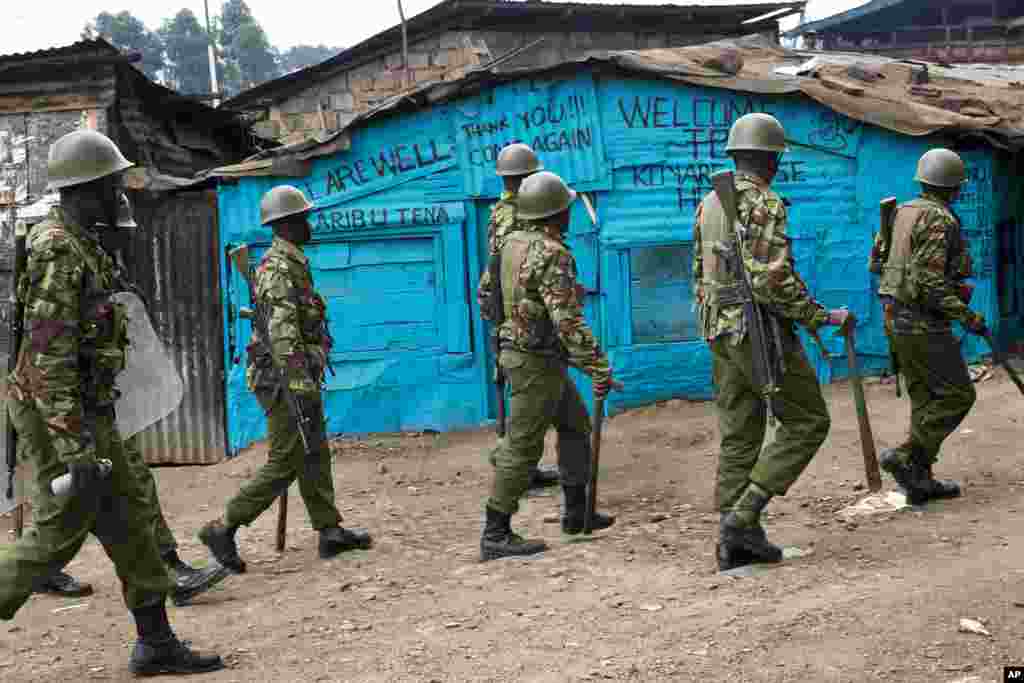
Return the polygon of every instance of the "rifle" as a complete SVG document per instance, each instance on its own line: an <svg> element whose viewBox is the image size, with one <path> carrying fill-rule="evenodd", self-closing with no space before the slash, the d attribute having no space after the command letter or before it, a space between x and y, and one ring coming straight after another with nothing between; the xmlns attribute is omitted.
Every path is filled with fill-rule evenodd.
<svg viewBox="0 0 1024 683"><path fill-rule="evenodd" d="M880 232L882 243L882 247L878 263L873 261L870 267L870 271L881 274L887 261L891 246L893 221L897 207L897 198L889 197L880 201ZM900 371L899 360L894 347L891 335L892 314L891 305L883 302L883 311L885 319L884 326L888 342L890 362L893 374L896 380L896 396L901 398Z"/></svg>
<svg viewBox="0 0 1024 683"><path fill-rule="evenodd" d="M780 391L780 381L785 369L780 321L766 307L755 300L752 279L742 255L742 243L747 229L739 220L733 171L721 171L712 175L712 185L725 214L732 228L732 239L727 247L720 248L719 252L736 278L741 291L743 314L753 353L753 381L765 401L769 426L775 424L774 396Z"/></svg>
<svg viewBox="0 0 1024 683"><path fill-rule="evenodd" d="M492 349L495 362L496 373L495 377L497 397L496 410L497 414L496 428L499 438L503 438L506 434L507 422L505 400L505 388L507 379L500 363L500 343L499 330L505 319L504 304L501 277L501 255L500 251L489 258L488 269L491 282L491 298L489 302L489 316L494 325L491 338Z"/></svg>
<svg viewBox="0 0 1024 683"><path fill-rule="evenodd" d="M17 364L24 331L23 327L24 303L18 298L18 285L27 263L27 227L23 222L19 222L15 230L13 279L9 305L11 343L8 361L8 373L13 372ZM8 500L15 501L15 475L17 464L17 432L8 414L6 420L6 463L8 470L8 480L6 494ZM14 508L13 518L16 537L22 538L24 526L24 507L19 503Z"/></svg>
<svg viewBox="0 0 1024 683"><path fill-rule="evenodd" d="M252 309L245 308L239 309L239 317L250 320L254 329L266 345L271 359L272 368L279 390L283 395L287 406L298 426L298 431L307 463L319 453L321 437L319 426L312 423L312 416L306 415L299 400L289 388L286 369L280 366L274 358L270 344L268 312L257 296L254 269L250 263L248 245L243 244L229 252L230 259L247 282ZM287 489L280 495L276 543L278 552L284 552L287 523L288 494Z"/></svg>

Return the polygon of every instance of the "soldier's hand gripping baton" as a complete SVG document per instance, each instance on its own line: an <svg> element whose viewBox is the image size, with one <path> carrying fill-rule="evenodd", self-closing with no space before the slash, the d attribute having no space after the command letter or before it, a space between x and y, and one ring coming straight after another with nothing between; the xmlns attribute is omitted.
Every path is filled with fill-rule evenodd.
<svg viewBox="0 0 1024 683"><path fill-rule="evenodd" d="M321 430L313 425L312 416L307 414L301 403L289 387L287 372L274 358L272 348L268 349L276 382L288 408L296 422L306 461L318 456L321 445ZM270 346L269 324L266 307L259 302L255 288L254 271L250 262L248 244L243 244L230 252L230 257L238 271L247 282L252 309L240 309L239 316L250 320L254 329L265 343ZM283 552L285 547L287 522L288 494L287 490L280 495L276 545L278 552Z"/></svg>
<svg viewBox="0 0 1024 683"><path fill-rule="evenodd" d="M585 517L583 531L584 535L591 535L593 520L596 510L596 506L602 435L605 404L605 397L599 398L595 396L594 407L594 415L591 450L591 464L590 479L586 493ZM612 380L611 389L620 391L625 387L622 383Z"/></svg>
<svg viewBox="0 0 1024 683"><path fill-rule="evenodd" d="M13 372L16 366L23 337L24 304L18 297L18 284L27 262L27 227L23 222L19 222L15 231L13 280L8 310L11 342L8 361L8 373ZM15 503L13 519L16 538L22 538L24 526L24 506L15 500L15 479L17 463L17 433L8 413L6 417L5 443L6 464L8 471L8 478L6 494L7 499ZM8 410L5 403L4 410Z"/></svg>
<svg viewBox="0 0 1024 683"><path fill-rule="evenodd" d="M740 288L744 317L752 348L753 382L766 403L768 423L774 425L775 415L773 401L780 388L781 377L785 371L782 359L781 327L778 320L755 300L752 279L743 259L742 246L745 228L739 221L733 171L721 171L712 175L712 185L732 230L732 240L723 254Z"/></svg>
<svg viewBox="0 0 1024 683"><path fill-rule="evenodd" d="M1017 372L1001 352L997 348L990 331L986 329L983 335L991 350L994 361L1003 368L1021 393L1024 394L1024 383Z"/></svg>
<svg viewBox="0 0 1024 683"><path fill-rule="evenodd" d="M855 344L856 317L850 312L846 320L838 332L845 338L845 349L847 354L849 377L853 393L859 428L861 445L866 477L869 490L873 493L880 491L882 487L879 465L862 382L859 372Z"/></svg>

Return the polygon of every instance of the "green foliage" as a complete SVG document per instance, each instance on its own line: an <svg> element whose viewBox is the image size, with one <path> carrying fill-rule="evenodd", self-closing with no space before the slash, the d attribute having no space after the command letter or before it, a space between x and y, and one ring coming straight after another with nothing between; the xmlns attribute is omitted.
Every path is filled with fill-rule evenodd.
<svg viewBox="0 0 1024 683"><path fill-rule="evenodd" d="M150 31L143 22L127 11L116 13L102 12L84 27L81 36L85 40L101 36L123 51L142 53L142 60L135 65L150 78L187 94L210 93L208 35L204 24L190 9L182 9L170 19L165 19L157 31ZM341 50L324 46L301 45L291 48L283 57L270 42L266 32L254 17L245 0L223 0L220 17L211 17L211 30L215 40L218 79L221 91L230 96L291 71L324 61Z"/></svg>
<svg viewBox="0 0 1024 683"><path fill-rule="evenodd" d="M126 10L115 15L103 11L91 22L87 24L82 34L83 38L92 38L101 36L120 49L126 52L140 52L143 60L135 65L150 78L156 80L160 72L164 67L164 47L160 36L148 29L143 22Z"/></svg>
<svg viewBox="0 0 1024 683"><path fill-rule="evenodd" d="M288 73L321 63L339 54L344 49L337 47L333 48L322 45L297 45L281 54L281 65L284 72Z"/></svg>
<svg viewBox="0 0 1024 683"><path fill-rule="evenodd" d="M165 46L167 62L165 73L167 84L186 94L209 93L211 89L209 74L208 47L208 39L205 31L194 14L189 9L181 9L173 19L165 20L159 32Z"/></svg>
<svg viewBox="0 0 1024 683"><path fill-rule="evenodd" d="M220 40L223 47L226 66L225 93L232 95L280 75L279 56L276 49L272 47L264 30L252 15L251 11L244 0L227 0L222 4L220 27Z"/></svg>

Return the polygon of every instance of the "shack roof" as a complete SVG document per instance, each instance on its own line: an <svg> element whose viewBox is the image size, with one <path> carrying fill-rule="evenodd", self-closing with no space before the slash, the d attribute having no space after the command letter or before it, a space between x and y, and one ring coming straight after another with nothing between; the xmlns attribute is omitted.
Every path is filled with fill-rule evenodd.
<svg viewBox="0 0 1024 683"><path fill-rule="evenodd" d="M638 5L627 2L611 5L599 5L582 2L564 2L501 0L446 0L409 19L406 27L410 43L451 30L489 28L512 31L525 20L535 27L544 25L536 22L551 21L563 31L566 21L584 20L589 31L605 26L616 32L645 25L651 31L663 30L667 22L678 21L680 31L685 30L687 24L699 24L701 19L717 24L740 26L751 32L757 31L759 18L773 25L783 14L798 13L805 5L807 0L750 0L729 5L685 4ZM281 101L319 81L327 79L391 52L401 43L401 26L397 25L369 38L325 61L256 86L223 103L222 108L237 110L257 108Z"/></svg>
<svg viewBox="0 0 1024 683"><path fill-rule="evenodd" d="M897 8L902 5L907 4L908 0L873 0L867 3L843 12L818 20L802 24L784 33L784 37L792 37L810 33L837 29L841 26L855 24L864 24L870 22L879 23L878 18L871 16L879 12Z"/></svg>
<svg viewBox="0 0 1024 683"><path fill-rule="evenodd" d="M979 138L989 145L1016 151L1024 147L1024 69L977 66L948 67L857 53L799 51L784 49L759 36L689 47L620 52L544 68L500 72L487 68L476 69L457 81L431 83L392 98L353 120L342 130L257 154L242 164L213 170L210 174L235 177L251 175L304 175L303 162L347 149L352 131L377 119L400 112L421 109L480 92L506 82L543 73L578 71L581 65L649 78L655 77L707 87L770 95L801 94L853 119L914 137L943 132L957 136ZM911 84L927 71L927 83Z"/></svg>

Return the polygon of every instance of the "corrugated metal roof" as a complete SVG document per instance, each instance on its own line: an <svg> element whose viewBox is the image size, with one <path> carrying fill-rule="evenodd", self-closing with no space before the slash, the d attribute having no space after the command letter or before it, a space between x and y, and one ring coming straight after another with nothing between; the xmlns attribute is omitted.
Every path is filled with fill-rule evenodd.
<svg viewBox="0 0 1024 683"><path fill-rule="evenodd" d="M412 111L475 94L500 84L541 74L577 70L584 64L716 88L765 94L802 94L848 117L908 135L921 136L941 131L978 135L993 145L1015 149L1024 147L1024 85L1013 76L1020 70L963 66L950 68L928 63L931 94L908 91L910 73L924 63L890 59L869 54L797 51L787 50L758 36L691 47L619 52L549 67L500 72L485 68L474 70L458 81L434 82L390 99L354 119L344 129L321 138L262 152L242 164L211 170L210 176L268 175L267 164L256 163L274 158L280 166L287 159L305 161L344 150L354 131L376 119L402 111Z"/></svg>
<svg viewBox="0 0 1024 683"><path fill-rule="evenodd" d="M799 36L805 33L820 31L852 21L857 20L879 11L902 5L907 0L872 0L872 1L846 11L818 20L802 24L784 33L785 37Z"/></svg>
<svg viewBox="0 0 1024 683"><path fill-rule="evenodd" d="M565 13L566 18L583 13L594 15L620 15L627 13L623 18L663 16L667 22L672 14L678 14L682 20L692 20L694 14L736 17L738 23L744 23L780 9L791 8L796 11L805 7L805 0L750 0L733 4L682 4L638 5L627 2L601 5L583 2L553 2L506 0L446 0L409 19L406 26L410 44L428 36L459 27L499 26L511 18L529 15L539 18L554 13ZM278 101L308 86L314 80L328 78L335 74L357 66L395 48L401 42L401 26L396 25L323 62L264 83L239 94L223 103L223 108L240 110ZM746 28L755 32L757 24L747 24ZM775 22L775 16L763 20Z"/></svg>
<svg viewBox="0 0 1024 683"><path fill-rule="evenodd" d="M12 61L20 61L69 56L89 51L107 51L114 55L120 54L119 50L103 38L98 38L79 41L69 45L61 46L26 52L16 53L0 54L0 64Z"/></svg>

